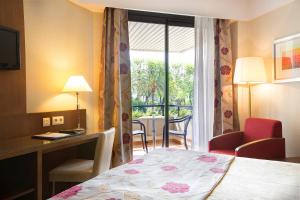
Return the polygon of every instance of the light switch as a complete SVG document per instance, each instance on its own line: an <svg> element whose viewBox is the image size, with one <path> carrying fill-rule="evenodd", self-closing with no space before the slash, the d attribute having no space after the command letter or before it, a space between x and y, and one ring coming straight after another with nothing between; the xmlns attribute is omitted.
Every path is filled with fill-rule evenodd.
<svg viewBox="0 0 300 200"><path fill-rule="evenodd" d="M45 117L47 118L43 118L43 127L46 127L51 126L51 122L50 117Z"/></svg>

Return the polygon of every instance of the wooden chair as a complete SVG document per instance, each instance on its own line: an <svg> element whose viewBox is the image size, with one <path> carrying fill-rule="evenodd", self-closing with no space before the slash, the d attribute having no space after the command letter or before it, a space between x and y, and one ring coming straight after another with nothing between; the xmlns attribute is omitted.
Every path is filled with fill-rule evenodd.
<svg viewBox="0 0 300 200"><path fill-rule="evenodd" d="M110 169L111 159L115 133L115 129L112 128L99 135L95 151L94 160L74 159L69 160L49 172L49 181L52 182L52 190L53 196L55 193L55 182L74 182L78 183L86 181Z"/></svg>
<svg viewBox="0 0 300 200"><path fill-rule="evenodd" d="M141 121L137 120L132 120L132 124L136 124L140 126L140 129L138 130L133 130L133 135L141 135L141 139L143 147L144 151L145 149L148 154L147 141L146 130L145 126Z"/></svg>

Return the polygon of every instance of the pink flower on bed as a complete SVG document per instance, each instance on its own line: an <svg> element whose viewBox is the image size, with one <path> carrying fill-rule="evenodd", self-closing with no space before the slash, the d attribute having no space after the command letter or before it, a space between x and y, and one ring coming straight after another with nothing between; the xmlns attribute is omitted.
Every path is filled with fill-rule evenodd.
<svg viewBox="0 0 300 200"><path fill-rule="evenodd" d="M136 159L131 161L127 164L142 164L144 161L144 159Z"/></svg>
<svg viewBox="0 0 300 200"><path fill-rule="evenodd" d="M167 183L163 186L160 188L167 191L171 193L184 193L189 191L190 186L186 184L177 183L173 182L169 182Z"/></svg>
<svg viewBox="0 0 300 200"><path fill-rule="evenodd" d="M68 198L76 195L82 188L82 186L74 186L70 188L69 189L62 192L52 197L55 198L53 199L58 198L67 199Z"/></svg>
<svg viewBox="0 0 300 200"><path fill-rule="evenodd" d="M129 170L125 170L123 171L127 174L131 174L131 175L135 174L139 174L140 172L140 171L133 169L127 169Z"/></svg>
<svg viewBox="0 0 300 200"><path fill-rule="evenodd" d="M211 168L210 171L214 173L223 173L226 171L224 169L220 168Z"/></svg>
<svg viewBox="0 0 300 200"><path fill-rule="evenodd" d="M212 163L217 161L217 158L214 156L204 155L200 155L202 156L199 156L197 160L205 162Z"/></svg>
<svg viewBox="0 0 300 200"><path fill-rule="evenodd" d="M173 171L177 169L177 167L173 165L164 165L166 166L162 166L161 169L165 171Z"/></svg>

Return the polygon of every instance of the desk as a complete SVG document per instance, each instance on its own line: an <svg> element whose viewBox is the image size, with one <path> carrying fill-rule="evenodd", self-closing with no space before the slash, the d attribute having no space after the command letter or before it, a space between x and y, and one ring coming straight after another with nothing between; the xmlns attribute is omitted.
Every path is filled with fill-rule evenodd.
<svg viewBox="0 0 300 200"><path fill-rule="evenodd" d="M36 188L31 188L25 191L21 191L20 194L23 192L33 192L32 190L36 191L37 200L41 200L43 195L43 187L42 189L43 181L43 176L42 178L43 170L43 156L47 153L76 146L87 143L91 142L96 141L101 131L97 130L93 131L89 130L84 134L80 135L63 139L52 141L33 139L29 136L20 138L3 141L0 142L0 161L6 160L17 157L28 155L36 155L36 167L35 165L36 173ZM0 172L1 174L6 172Z"/></svg>

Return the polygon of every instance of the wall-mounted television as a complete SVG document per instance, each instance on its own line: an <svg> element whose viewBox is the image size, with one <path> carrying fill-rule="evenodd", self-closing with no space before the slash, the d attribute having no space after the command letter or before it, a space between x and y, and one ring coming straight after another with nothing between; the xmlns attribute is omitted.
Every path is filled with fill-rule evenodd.
<svg viewBox="0 0 300 200"><path fill-rule="evenodd" d="M20 61L19 42L19 32L15 30L6 27L0 26L0 70L9 70L20 69Z"/></svg>

